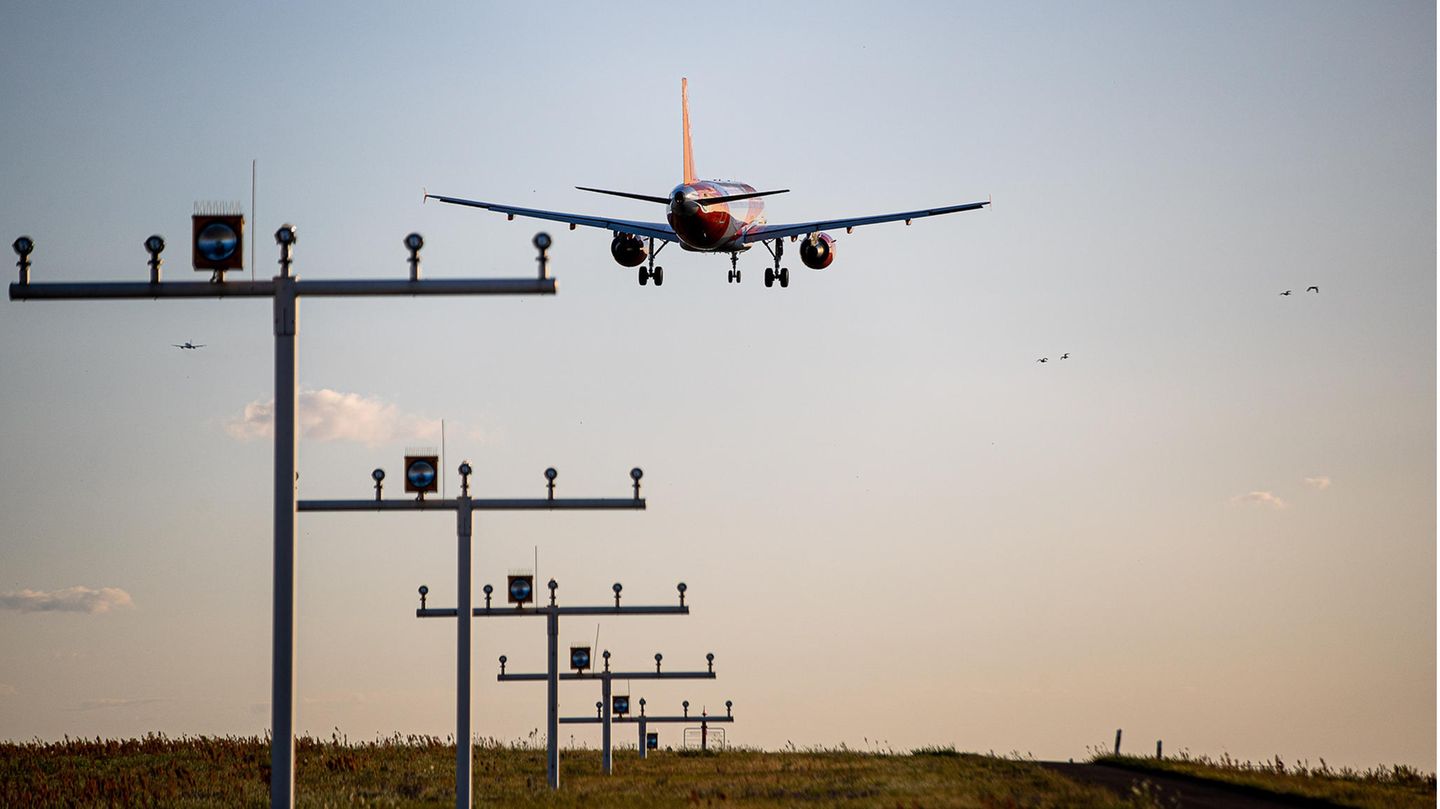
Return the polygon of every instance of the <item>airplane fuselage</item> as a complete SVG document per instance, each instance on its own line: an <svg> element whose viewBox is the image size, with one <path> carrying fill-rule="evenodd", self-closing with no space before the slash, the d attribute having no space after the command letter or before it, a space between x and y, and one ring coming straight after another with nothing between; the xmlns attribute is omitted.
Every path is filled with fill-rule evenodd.
<svg viewBox="0 0 1440 809"><path fill-rule="evenodd" d="M730 196L756 192L754 187L743 182L697 181L679 185L672 190L666 218L685 250L707 252L735 252L750 248L743 241L744 234L751 229L765 224L764 202L762 197L705 205L702 201L707 198Z"/></svg>

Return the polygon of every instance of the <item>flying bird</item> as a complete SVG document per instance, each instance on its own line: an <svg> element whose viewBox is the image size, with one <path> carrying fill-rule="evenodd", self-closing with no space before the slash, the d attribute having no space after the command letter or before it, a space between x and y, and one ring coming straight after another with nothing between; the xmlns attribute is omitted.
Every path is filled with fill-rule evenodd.
<svg viewBox="0 0 1440 809"><path fill-rule="evenodd" d="M1064 360L1069 358L1070 356L1069 352L1066 352L1061 355L1059 359Z"/></svg>
<svg viewBox="0 0 1440 809"><path fill-rule="evenodd" d="M1318 286L1313 285L1306 288L1306 292L1314 292L1318 294L1319 290Z"/></svg>
<svg viewBox="0 0 1440 809"><path fill-rule="evenodd" d="M1036 362L1043 363L1045 363L1049 361L1048 357L1037 358Z"/></svg>
<svg viewBox="0 0 1440 809"><path fill-rule="evenodd" d="M172 346L185 350L196 350L205 347L205 344L194 344L188 340L182 344L172 344Z"/></svg>
<svg viewBox="0 0 1440 809"><path fill-rule="evenodd" d="M1292 294L1292 290L1288 289L1278 294L1284 296L1289 296Z"/></svg>

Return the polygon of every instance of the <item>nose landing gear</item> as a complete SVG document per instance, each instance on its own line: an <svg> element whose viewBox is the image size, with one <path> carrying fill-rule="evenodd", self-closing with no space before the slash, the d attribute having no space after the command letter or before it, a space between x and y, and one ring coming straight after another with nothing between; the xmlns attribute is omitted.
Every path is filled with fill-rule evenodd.
<svg viewBox="0 0 1440 809"><path fill-rule="evenodd" d="M730 257L732 267L727 278L727 282L732 283L740 283L741 279L741 272L738 268L738 252L731 252Z"/></svg>

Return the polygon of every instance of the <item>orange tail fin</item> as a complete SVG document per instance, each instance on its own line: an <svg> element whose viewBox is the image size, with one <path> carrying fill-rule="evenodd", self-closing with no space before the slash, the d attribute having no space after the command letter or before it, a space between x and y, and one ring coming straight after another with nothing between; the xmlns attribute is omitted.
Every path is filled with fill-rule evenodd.
<svg viewBox="0 0 1440 809"><path fill-rule="evenodd" d="M683 77L681 81L683 136L683 183L688 184L695 182L697 178L694 170L689 113L688 112L688 101L687 80Z"/></svg>

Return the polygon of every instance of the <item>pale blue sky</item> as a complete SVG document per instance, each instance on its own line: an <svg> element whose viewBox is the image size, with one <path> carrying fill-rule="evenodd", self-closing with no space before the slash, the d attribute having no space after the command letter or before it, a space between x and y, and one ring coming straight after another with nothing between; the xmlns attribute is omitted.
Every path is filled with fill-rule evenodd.
<svg viewBox="0 0 1440 809"><path fill-rule="evenodd" d="M536 229L554 234L555 299L304 301L299 382L377 405L328 414L365 440L302 440L301 497L367 497L371 467L391 471L432 421L446 419L450 469L468 457L486 494L538 494L551 464L566 495L625 495L631 465L646 468L647 514L486 516L478 525L475 582L496 582L535 553L567 603L603 602L617 579L634 602L671 600L676 580L690 584L691 617L604 622L600 641L627 665L717 656L717 683L632 690L654 703L737 704L733 741L770 747L870 740L1078 757L1122 727L1133 744L1238 756L1435 766L1435 7L1428 3L1106 3L1102 4L794 4L717 21L675 6L422 4L406 12L389 7L9 4L0 77L0 238L34 237L34 281L145 279L144 237L167 236L166 278L191 279L185 244L195 200L250 200L250 159L258 159L258 274L275 272L274 228L293 221L302 278L401 277L404 233L422 231L428 277L530 275ZM258 733L268 724L271 446L231 430L247 404L273 396L268 302L0 304L0 736ZM453 602L453 525L443 517L303 516L300 522L299 727L316 733L448 732L453 716L453 630L413 618L415 586L428 582L435 605ZM992 210L843 232L830 270L795 270L789 290L763 288L758 250L741 259L747 282L729 286L723 257L665 252L666 286L641 289L607 254L609 236L420 202L421 191L647 219L654 207L573 191L576 184L660 194L680 179L678 78L688 75L698 173L794 190L768 202L772 223L995 198ZM510 740L543 723L543 690L492 681L498 653L533 671L544 663L541 625L477 626L476 730ZM22 610L67 587L116 588L131 599L103 613ZM594 693L564 690L566 712L589 711ZM574 623L561 642L594 637L595 624Z"/></svg>

